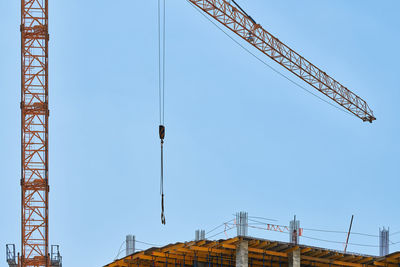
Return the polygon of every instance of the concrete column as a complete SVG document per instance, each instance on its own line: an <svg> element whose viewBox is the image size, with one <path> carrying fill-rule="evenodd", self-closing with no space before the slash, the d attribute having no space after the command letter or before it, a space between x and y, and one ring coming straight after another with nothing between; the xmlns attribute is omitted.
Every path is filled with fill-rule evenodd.
<svg viewBox="0 0 400 267"><path fill-rule="evenodd" d="M300 257L300 249L297 249L289 253L288 254L288 259L289 267L300 267L301 258Z"/></svg>
<svg viewBox="0 0 400 267"><path fill-rule="evenodd" d="M248 241L242 240L240 240L236 248L236 267L248 267Z"/></svg>

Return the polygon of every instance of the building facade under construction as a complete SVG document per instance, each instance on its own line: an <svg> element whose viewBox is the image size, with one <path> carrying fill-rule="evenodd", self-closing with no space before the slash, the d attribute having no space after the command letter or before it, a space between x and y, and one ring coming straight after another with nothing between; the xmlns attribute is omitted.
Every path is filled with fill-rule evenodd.
<svg viewBox="0 0 400 267"><path fill-rule="evenodd" d="M157 248L152 248L132 254L104 266L107 267L129 267L140 266L187 267L228 266L251 267L255 266L282 267L298 267L302 266L317 267L334 267L338 266L355 267L400 267L400 252L396 252L385 256L376 256L344 252L323 248L295 244L291 242L281 242L242 236L238 236L233 238L214 241L208 240L201 240L171 244Z"/></svg>

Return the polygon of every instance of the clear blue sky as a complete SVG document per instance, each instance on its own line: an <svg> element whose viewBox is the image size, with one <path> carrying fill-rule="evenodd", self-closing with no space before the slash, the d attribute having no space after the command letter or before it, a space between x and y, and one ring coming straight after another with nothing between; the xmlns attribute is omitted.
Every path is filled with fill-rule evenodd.
<svg viewBox="0 0 400 267"><path fill-rule="evenodd" d="M354 232L377 234L379 227L389 226L392 232L400 231L398 204L400 133L399 105L400 91L398 66L400 38L399 1L316 1L294 1L239 0L245 10L267 29L281 40L366 100L378 119L372 125L339 111L303 91L267 68L224 35L183 0L170 0L167 7L166 160L165 181L167 226L160 225L158 109L157 68L157 1L121 0L116 1L71 0L67 1L50 1L50 238L52 244L60 244L65 266L101 266L112 261L127 233L135 234L138 240L159 244L193 239L195 229L210 229L232 218L234 211L246 210L251 215L278 219L277 223L286 225L296 213L303 227L347 231L351 214L355 215ZM20 64L20 1L1 1L0 84L2 94L0 144L1 179L0 198L2 214L0 222L0 265L5 266L4 244L14 242L20 245ZM258 237L287 241L287 235L250 229L250 234ZM304 231L304 235L336 241L345 241L345 234L329 234ZM343 245L302 238L301 243L343 250ZM377 238L352 236L350 242L377 246ZM377 254L378 248L350 245L349 251ZM269 63L294 79L291 75L264 56ZM391 236L393 242L400 241L400 234ZM400 250L400 243L391 247L391 251ZM142 250L148 246L137 244Z"/></svg>

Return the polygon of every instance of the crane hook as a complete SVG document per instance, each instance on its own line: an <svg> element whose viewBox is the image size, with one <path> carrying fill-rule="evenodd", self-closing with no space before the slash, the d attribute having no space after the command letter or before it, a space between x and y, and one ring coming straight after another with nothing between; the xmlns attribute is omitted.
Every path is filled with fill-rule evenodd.
<svg viewBox="0 0 400 267"><path fill-rule="evenodd" d="M163 177L163 147L165 135L165 127L164 125L160 125L159 128L159 135L161 142L161 168L160 185L161 203L161 223L165 225L166 223L164 211L164 198Z"/></svg>

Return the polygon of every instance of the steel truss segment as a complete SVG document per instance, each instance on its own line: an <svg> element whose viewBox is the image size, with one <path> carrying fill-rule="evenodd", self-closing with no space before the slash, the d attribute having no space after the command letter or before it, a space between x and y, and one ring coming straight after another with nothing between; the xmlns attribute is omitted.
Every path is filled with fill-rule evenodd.
<svg viewBox="0 0 400 267"><path fill-rule="evenodd" d="M261 27L261 25L255 23L252 19L225 0L188 0L193 4L255 47L263 53L313 87L328 97L348 111L364 121L372 122L376 119L373 114L373 112L365 101L303 57L283 43L277 38Z"/></svg>
<svg viewBox="0 0 400 267"><path fill-rule="evenodd" d="M21 0L21 121L21 176L22 202L21 209L22 225L20 266L50 267L48 236L48 195L49 191L48 180L48 118L49 114L48 107L48 43L49 39L48 28L48 0Z"/></svg>

